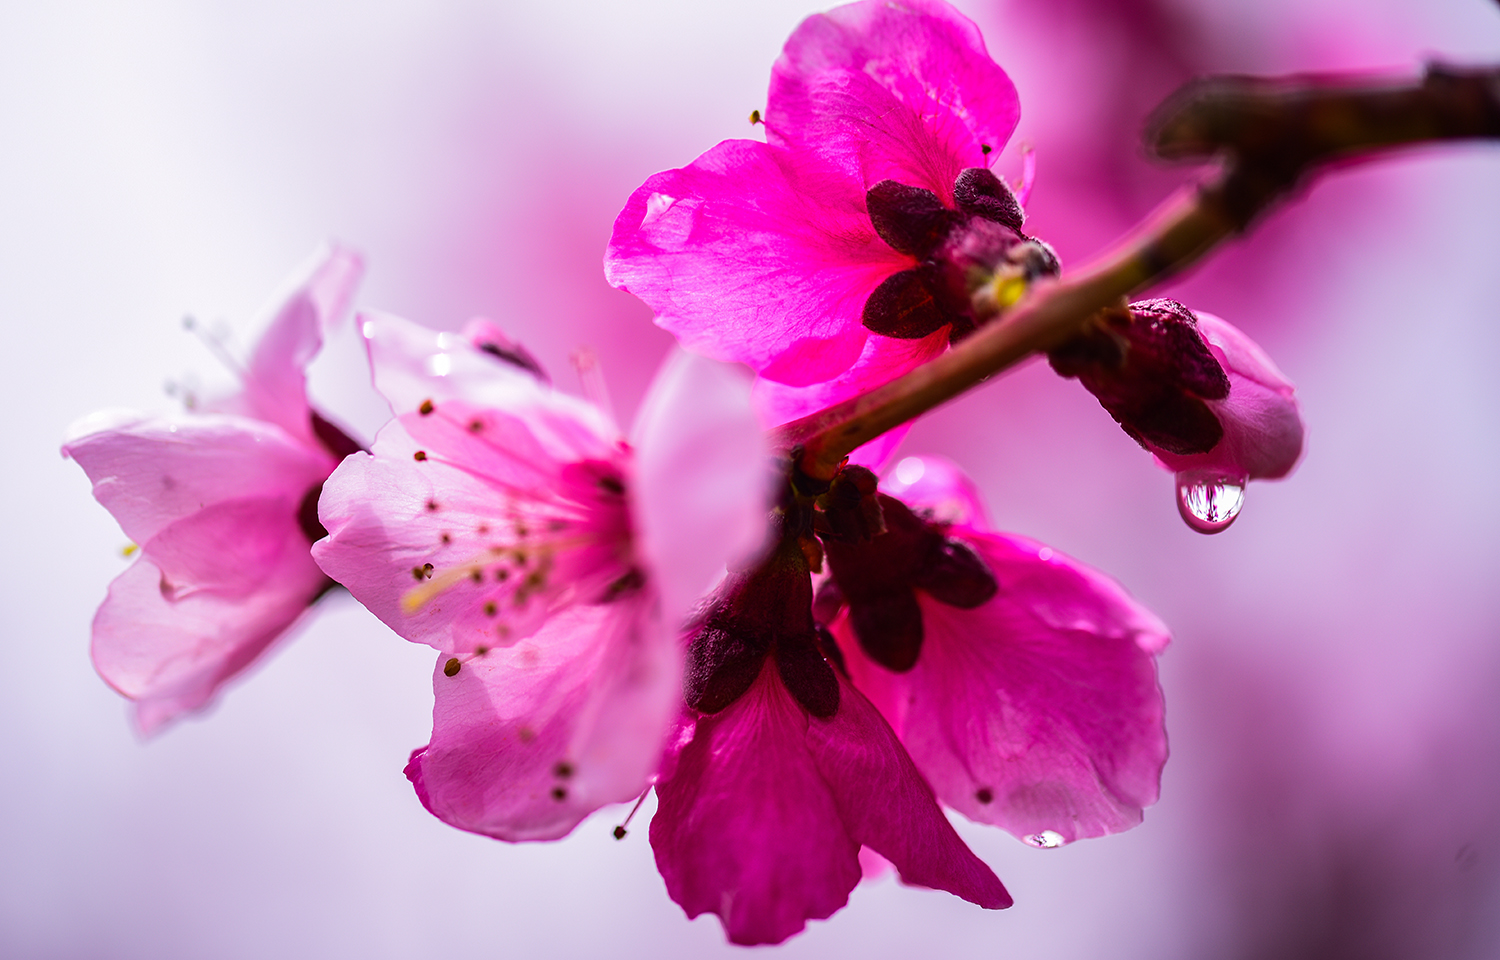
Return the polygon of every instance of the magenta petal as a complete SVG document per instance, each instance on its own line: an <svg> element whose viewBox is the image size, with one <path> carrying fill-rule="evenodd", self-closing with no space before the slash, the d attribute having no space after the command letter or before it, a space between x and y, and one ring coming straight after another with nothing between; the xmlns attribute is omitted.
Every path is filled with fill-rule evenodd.
<svg viewBox="0 0 1500 960"><path fill-rule="evenodd" d="M331 244L318 251L289 284L290 288L269 311L269 319L247 367L243 392L210 406L209 410L240 414L279 425L308 446L318 444L311 427L305 388L305 368L321 347L325 333L347 310L364 270L361 256L348 249Z"/></svg>
<svg viewBox="0 0 1500 960"><path fill-rule="evenodd" d="M412 757L407 772L428 810L453 826L505 840L543 840L561 838L601 805L635 799L647 786L680 703L679 657L674 638L660 628L649 593L611 604L573 607L554 616L533 638L479 657L467 658L451 677L448 655L440 655L434 677L434 725L431 743Z"/></svg>
<svg viewBox="0 0 1500 960"><path fill-rule="evenodd" d="M944 889L987 908L1009 907L1011 900L997 878L959 839L888 725L858 692L841 680L839 709L830 720L813 719L790 697L769 660L750 690L720 713L698 718L693 737L679 748L673 769L657 785L660 803L651 827L651 842L670 895L692 918L708 911L719 915L730 941L743 944L777 943L800 931L808 919L823 919L842 907L861 876L861 844L892 860L906 882Z"/></svg>
<svg viewBox="0 0 1500 960"><path fill-rule="evenodd" d="M995 874L960 839L939 808L932 791L885 720L863 695L841 678L839 710L834 717L826 721L814 719L808 724L807 743L817 766L833 796L844 825L855 839L892 862L906 883L942 889L987 909L1009 908L1013 901Z"/></svg>
<svg viewBox="0 0 1500 960"><path fill-rule="evenodd" d="M303 534L292 525L276 556L263 558L262 566L245 572L246 588L227 583L221 588L174 592L148 552L115 580L93 623L92 657L99 674L116 690L135 701L136 721L144 733L151 735L182 714L204 707L224 682L243 670L291 627L328 582L310 558Z"/></svg>
<svg viewBox="0 0 1500 960"><path fill-rule="evenodd" d="M989 56L977 26L946 3L910 0L901 3L867 0L807 18L794 32L773 69L766 120L768 142L811 156L858 178L861 190L887 178L931 190L951 205L954 182L962 168L986 166L1007 142L1019 119L1019 100L1011 80Z"/></svg>
<svg viewBox="0 0 1500 960"><path fill-rule="evenodd" d="M1234 326L1213 315L1196 312L1199 329L1230 379L1230 394L1225 400L1207 402L1224 428L1224 437L1207 454L1177 455L1152 449L1159 462L1176 472L1199 471L1252 479L1278 479L1288 474L1300 458L1304 442L1304 429L1293 385L1256 343Z"/></svg>
<svg viewBox="0 0 1500 960"><path fill-rule="evenodd" d="M807 919L824 919L843 907L860 878L859 845L845 826L838 805L808 746L808 718L768 665L749 691L719 714L698 718L693 738L679 751L673 775L658 782L659 807L650 827L650 840L669 893L691 918L706 913L718 914L730 941L741 944L779 943L803 929Z"/></svg>
<svg viewBox="0 0 1500 960"><path fill-rule="evenodd" d="M845 617L834 625L856 683L878 704L943 802L975 820L995 824L1036 844L1049 846L1126 829L1141 820L1142 808L1156 801L1167 746L1153 654L1166 645L1168 633L1154 616L1105 576L1032 541L958 528L950 532L976 548L1001 584L997 597L977 609L961 611L919 593L926 633L919 662L909 673L893 674L867 660L853 641Z"/></svg>
<svg viewBox="0 0 1500 960"><path fill-rule="evenodd" d="M902 458L889 474L881 479L880 486L883 491L902 500L908 507L939 523L985 529L989 527L988 514L976 485L956 464L942 457L928 456Z"/></svg>
<svg viewBox="0 0 1500 960"><path fill-rule="evenodd" d="M328 454L297 442L278 426L235 416L206 415L170 420L104 413L76 424L62 452L77 461L94 484L94 494L135 542L143 544L172 522L220 501L275 495L291 496L294 503L326 477L334 462Z"/></svg>
<svg viewBox="0 0 1500 960"><path fill-rule="evenodd" d="M913 264L878 238L865 210L863 186L852 179L804 170L790 174L772 147L755 141L723 141L688 167L655 175L633 194L616 222L605 264L609 282L642 298L684 346L720 360L743 362L767 377L795 385L815 384L841 373L857 360L867 335L861 319L866 299L884 278Z"/></svg>

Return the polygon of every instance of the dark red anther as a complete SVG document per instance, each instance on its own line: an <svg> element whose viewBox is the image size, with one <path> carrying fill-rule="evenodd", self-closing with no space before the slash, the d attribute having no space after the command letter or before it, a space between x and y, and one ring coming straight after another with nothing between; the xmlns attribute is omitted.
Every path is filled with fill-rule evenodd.
<svg viewBox="0 0 1500 960"><path fill-rule="evenodd" d="M900 339L919 339L929 335L950 322L950 315L940 302L938 285L943 282L936 268L929 263L892 274L879 284L866 301L862 314L862 323L875 334Z"/></svg>

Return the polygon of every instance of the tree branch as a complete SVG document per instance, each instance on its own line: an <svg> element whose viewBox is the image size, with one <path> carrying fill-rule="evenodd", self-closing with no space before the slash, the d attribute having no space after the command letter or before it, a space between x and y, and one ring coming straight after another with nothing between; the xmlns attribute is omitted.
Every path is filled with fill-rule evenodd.
<svg viewBox="0 0 1500 960"><path fill-rule="evenodd" d="M854 448L952 398L1035 353L1050 350L1074 335L1095 313L1194 264L1224 240L1246 230L1258 216L1324 168L1408 146L1461 139L1500 138L1500 68L1463 71L1432 64L1419 80L1300 77L1281 79L1224 77L1192 82L1163 104L1147 124L1147 151L1163 160L1221 159L1218 171L1204 184L1181 191L1105 255L1062 280L1037 284L1020 303L943 355L882 386L776 429L773 440L783 450L801 449L800 469L810 477L829 480Z"/></svg>

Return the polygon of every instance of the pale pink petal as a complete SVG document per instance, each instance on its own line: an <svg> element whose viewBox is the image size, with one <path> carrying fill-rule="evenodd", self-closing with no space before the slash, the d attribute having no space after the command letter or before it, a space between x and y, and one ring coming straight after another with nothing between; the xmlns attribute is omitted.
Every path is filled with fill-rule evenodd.
<svg viewBox="0 0 1500 960"><path fill-rule="evenodd" d="M769 665L746 693L719 714L698 718L693 738L677 755L675 771L656 785L660 805L650 827L650 840L669 894L691 918L706 913L718 914L730 941L741 944L778 943L802 930L808 919L824 919L843 907L860 878L859 847L842 820L838 805L808 747L809 715L793 700Z"/></svg>
<svg viewBox="0 0 1500 960"><path fill-rule="evenodd" d="M815 384L841 373L858 359L866 337L861 315L870 293L889 275L913 265L911 258L897 253L877 237L864 206L864 186L846 176L832 176L811 168L792 173L771 147L755 141L734 140L721 143L687 167L655 175L634 193L617 220L605 262L609 282L642 298L684 346L720 360L744 362L766 377L794 385Z"/></svg>
<svg viewBox="0 0 1500 960"><path fill-rule="evenodd" d="M492 650L482 657L465 657L453 675L447 655L440 656L434 676L434 726L431 744L414 754L406 772L430 812L456 827L506 840L543 840L560 838L601 805L635 799L647 786L680 703L680 670L675 638L661 629L650 593L638 593L611 604L572 607L552 618L538 634L509 648Z"/></svg>
<svg viewBox="0 0 1500 960"><path fill-rule="evenodd" d="M220 501L284 494L296 502L325 478L335 463L331 455L299 442L276 425L229 415L198 415L174 420L120 417L88 420L86 427L105 426L92 432L78 431L61 449L78 462L94 484L94 494L135 542L144 543L170 523Z"/></svg>
<svg viewBox="0 0 1500 960"><path fill-rule="evenodd" d="M944 352L948 343L948 331L946 327L922 339L904 340L872 335L868 337L856 363L845 372L824 382L802 387L791 386L766 378L757 379L754 388L754 401L764 423L775 426L801 418L868 391L900 376ZM910 423L891 430L855 451L850 461L880 471L910 429Z"/></svg>
<svg viewBox="0 0 1500 960"><path fill-rule="evenodd" d="M1213 315L1195 311L1200 331L1209 344L1211 351L1229 376L1230 394L1225 400L1207 402L1224 428L1224 438L1206 454L1178 455L1152 449L1158 460L1174 472L1197 471L1258 479L1276 479L1286 476L1300 459L1304 443L1304 427L1292 384L1258 345L1234 326Z"/></svg>
<svg viewBox="0 0 1500 960"><path fill-rule="evenodd" d="M151 735L182 714L203 708L223 684L244 669L287 632L329 582L309 556L305 536L293 525L289 525L278 556L263 559L264 567L255 571L253 589L200 589L178 594L167 588L162 572L148 555L138 559L110 585L109 594L94 618L92 652L95 668L110 685L135 702L136 721L144 733Z"/></svg>
<svg viewBox="0 0 1500 960"><path fill-rule="evenodd" d="M266 327L247 365L243 392L209 406L209 410L243 415L276 424L307 445L316 445L305 388L305 368L321 347L325 333L346 312L364 270L362 258L352 250L329 244L315 253L287 285L289 289L267 311Z"/></svg>
<svg viewBox="0 0 1500 960"><path fill-rule="evenodd" d="M867 0L807 18L794 32L773 69L766 120L767 140L801 156L813 156L857 179L861 190L887 178L933 191L951 205L955 178L963 168L985 166L1007 142L1019 119L1019 101L1012 81L989 56L977 26L944 2Z"/></svg>
<svg viewBox="0 0 1500 960"><path fill-rule="evenodd" d="M276 495L218 501L166 526L140 547L144 555L161 570L160 592L172 599L179 599L199 590L210 590L230 597L247 595L272 577L285 558L289 540L307 552L311 544L297 522L302 496Z"/></svg>
<svg viewBox="0 0 1500 960"><path fill-rule="evenodd" d="M1125 829L1141 820L1142 808L1156 801L1166 750L1162 700L1153 657L1169 639L1161 623L1109 578L1033 541L958 528L949 531L971 545L991 568L1001 588L994 599L976 609L961 611L918 592L926 632L919 661L910 672L895 675L867 659L854 641L845 615L833 625L856 683L881 709L942 801L974 820L995 824L1037 845L1050 846Z"/></svg>
<svg viewBox="0 0 1500 960"><path fill-rule="evenodd" d="M709 911L718 914L730 940L740 944L777 943L800 931L809 919L823 919L842 907L861 876L861 844L892 860L906 882L942 888L988 908L1009 906L1010 898L992 872L969 851L947 822L928 787L884 720L858 692L841 680L839 711L829 720L812 719L787 692L769 659L751 689L719 714L697 718L695 733L675 757L675 768L656 785L660 801L650 837L669 894L692 918Z"/></svg>
<svg viewBox="0 0 1500 960"><path fill-rule="evenodd" d="M388 314L361 312L358 323L369 353L374 384L397 416L417 411L423 403L461 399L477 406L520 410L536 406L565 411L565 416L583 422L595 435L612 437L619 432L597 409L579 400L551 390L528 371L477 349L469 337L454 332L436 331Z"/></svg>
<svg viewBox="0 0 1500 960"><path fill-rule="evenodd" d="M914 511L935 522L988 530L988 514L976 485L956 464L944 458L932 456L903 457L879 484L883 491L902 500Z"/></svg>
<svg viewBox="0 0 1500 960"><path fill-rule="evenodd" d="M377 436L372 455L358 453L347 458L326 482L319 504L320 520L329 533L312 551L321 567L401 636L453 653L510 644L535 632L550 615L573 603L592 603L635 570L623 471L611 461L584 457L559 459L558 453L611 452L603 440L561 418L524 421L500 411L475 409L459 401L447 401L427 415L409 414L387 425Z"/></svg>
<svg viewBox="0 0 1500 960"><path fill-rule="evenodd" d="M742 566L754 560L766 537L773 475L768 444L751 407L749 378L744 371L676 349L668 356L643 403L635 427L635 514L640 553L648 558L662 599L664 622L676 625L732 562Z"/></svg>

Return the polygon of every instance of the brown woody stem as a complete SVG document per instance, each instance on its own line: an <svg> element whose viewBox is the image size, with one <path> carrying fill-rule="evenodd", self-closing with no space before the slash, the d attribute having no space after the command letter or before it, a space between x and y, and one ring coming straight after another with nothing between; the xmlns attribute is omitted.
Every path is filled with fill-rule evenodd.
<svg viewBox="0 0 1500 960"><path fill-rule="evenodd" d="M1352 80L1336 77L1273 79L1226 77L1192 82L1160 107L1147 127L1147 148L1155 157L1171 160L1221 158L1220 169L1204 184L1180 192L1105 255L1061 280L1037 284L1020 303L943 355L886 384L777 429L774 440L781 449L802 449L800 468L807 476L827 480L854 448L956 396L1035 353L1050 350L1074 335L1095 313L1192 265L1223 241L1244 231L1261 213L1326 166L1406 146L1457 139L1500 138L1500 68L1460 71L1433 65L1420 80Z"/></svg>

